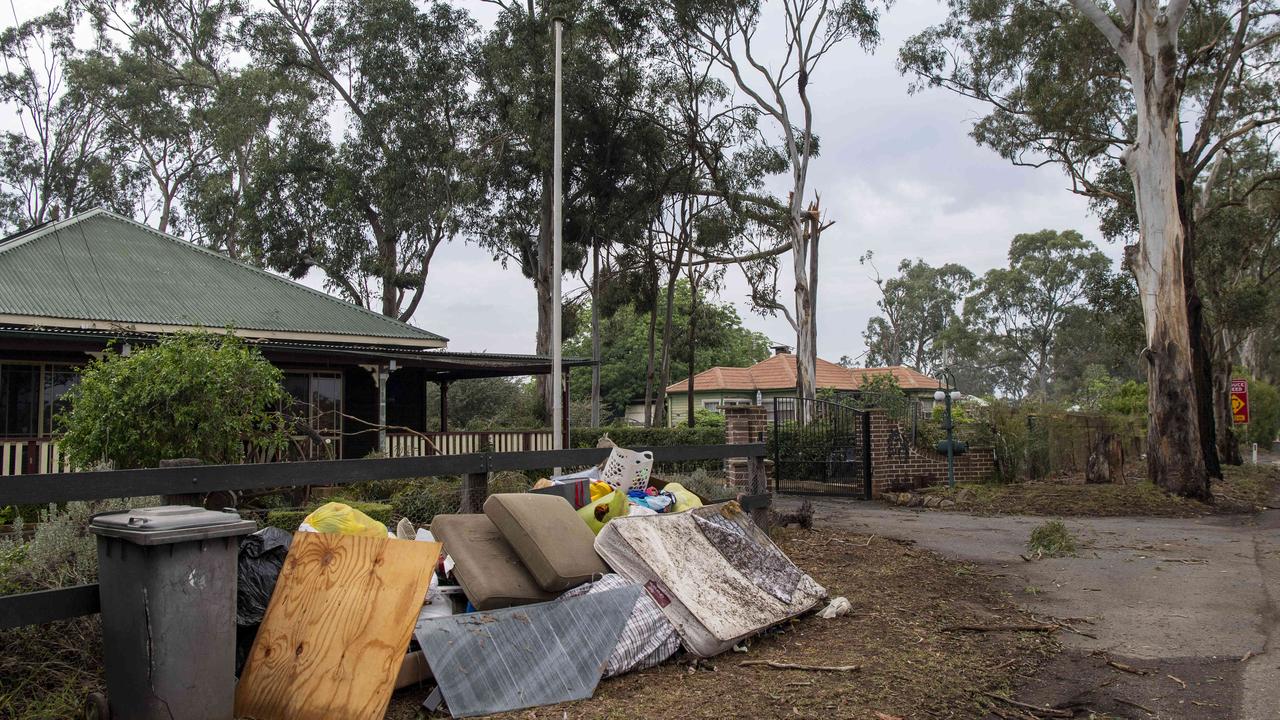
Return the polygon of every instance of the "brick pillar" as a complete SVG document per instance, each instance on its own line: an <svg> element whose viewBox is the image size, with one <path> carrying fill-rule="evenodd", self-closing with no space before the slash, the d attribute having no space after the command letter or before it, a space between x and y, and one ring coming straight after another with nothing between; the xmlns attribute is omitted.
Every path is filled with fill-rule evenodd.
<svg viewBox="0 0 1280 720"><path fill-rule="evenodd" d="M723 409L725 417L725 444L746 444L764 442L767 425L767 416L764 406L731 406ZM725 460L725 473L730 486L745 490L748 486L750 471L749 463L743 457Z"/></svg>

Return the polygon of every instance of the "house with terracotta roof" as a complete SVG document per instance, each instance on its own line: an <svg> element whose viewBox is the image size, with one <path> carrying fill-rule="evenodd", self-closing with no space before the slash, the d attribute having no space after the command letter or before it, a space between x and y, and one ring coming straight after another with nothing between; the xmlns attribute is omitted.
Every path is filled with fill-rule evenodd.
<svg viewBox="0 0 1280 720"><path fill-rule="evenodd" d="M695 408L718 412L724 407L761 404L772 412L772 398L795 397L797 385L796 357L787 346L776 346L774 355L747 368L713 367L695 375L693 381ZM850 395L858 393L865 380L880 375L892 375L902 389L922 403L923 409L930 410L933 400L933 393L939 386L939 381L907 366L872 368L849 368L818 358L816 369L817 388ZM666 388L667 416L671 425L687 422L687 398L689 379L674 383ZM631 403L627 410L628 422L643 422L644 410L643 403Z"/></svg>

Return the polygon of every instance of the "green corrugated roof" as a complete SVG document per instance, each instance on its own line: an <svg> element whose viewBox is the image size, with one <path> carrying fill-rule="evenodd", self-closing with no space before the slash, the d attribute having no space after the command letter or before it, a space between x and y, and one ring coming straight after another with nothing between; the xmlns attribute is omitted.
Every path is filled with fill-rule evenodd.
<svg viewBox="0 0 1280 720"><path fill-rule="evenodd" d="M154 325L223 328L290 335L343 336L352 340L438 348L447 341L441 336L386 317L100 209L37 228L0 243L0 315L24 316L99 325Z"/></svg>

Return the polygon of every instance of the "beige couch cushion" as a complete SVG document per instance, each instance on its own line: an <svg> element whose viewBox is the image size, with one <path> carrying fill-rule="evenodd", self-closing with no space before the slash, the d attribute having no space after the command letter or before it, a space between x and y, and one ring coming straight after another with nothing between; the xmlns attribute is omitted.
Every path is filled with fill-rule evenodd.
<svg viewBox="0 0 1280 720"><path fill-rule="evenodd" d="M444 551L452 557L455 563L454 574L469 600L479 610L489 610L550 600L554 598L554 594L543 591L490 519L482 514L456 514L452 515L436 515L431 524L431 530L436 539L444 544Z"/></svg>
<svg viewBox="0 0 1280 720"><path fill-rule="evenodd" d="M491 495L484 503L484 513L496 526L543 590L558 592L577 586L608 573L608 569L594 549L594 534L564 497L529 493Z"/></svg>

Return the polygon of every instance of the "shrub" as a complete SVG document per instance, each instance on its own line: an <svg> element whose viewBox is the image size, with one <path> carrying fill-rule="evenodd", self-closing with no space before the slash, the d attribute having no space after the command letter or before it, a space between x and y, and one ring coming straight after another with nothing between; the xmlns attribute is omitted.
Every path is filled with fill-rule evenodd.
<svg viewBox="0 0 1280 720"><path fill-rule="evenodd" d="M391 499L391 505L396 516L406 518L418 525L428 525L435 515L455 513L459 510L461 481L456 478L431 478L411 482Z"/></svg>
<svg viewBox="0 0 1280 720"><path fill-rule="evenodd" d="M671 427L660 427L648 428L636 426L622 426L595 428L572 428L570 435L570 446L574 448L595 448L601 436L607 434L617 446L626 448L647 446L654 447L681 445L712 445L723 444L725 440L724 426L696 426L691 428L686 425Z"/></svg>
<svg viewBox="0 0 1280 720"><path fill-rule="evenodd" d="M329 502L340 502L362 512L392 529L394 525L393 516L393 508L392 504L362 502L340 498L332 498L323 502L314 504L308 508L299 510L273 510L267 513L264 523L266 526L279 528L288 532L294 532L307 516L316 509Z"/></svg>
<svg viewBox="0 0 1280 720"><path fill-rule="evenodd" d="M59 622L53 625L23 627L4 631L0 655L0 717L58 719L79 716L79 706L86 691L100 684L100 621L96 615ZM86 529L89 518L96 513L128 507L143 507L157 504L157 498L142 498L129 501L70 502L63 508L48 506L41 516L42 521L30 541L21 543L21 520L13 538L0 540L0 594L12 594L95 582L97 578L96 538Z"/></svg>
<svg viewBox="0 0 1280 720"><path fill-rule="evenodd" d="M108 460L118 468L156 467L163 458L196 458L211 464L235 463L244 459L246 444L267 456L283 449L287 442L285 417L276 409L290 400L281 383L282 373L236 337L195 332L176 334L125 356L110 350L84 368L77 383L66 395L68 407L56 417L61 445L73 466L86 467Z"/></svg>
<svg viewBox="0 0 1280 720"><path fill-rule="evenodd" d="M524 473L512 471L501 471L493 474L489 482L488 494L509 493L519 493L526 492L531 488L532 484L529 479Z"/></svg>
<svg viewBox="0 0 1280 720"><path fill-rule="evenodd" d="M669 477L669 481L680 483L688 490L713 503L736 498L738 494L737 488L725 485L725 481L721 478L713 478L705 470L697 469L687 476L681 477Z"/></svg>
<svg viewBox="0 0 1280 720"><path fill-rule="evenodd" d="M684 425L673 427L661 427L647 428L636 426L622 426L598 428L571 428L569 447L575 448L595 448L601 436L607 434L616 445L623 448L658 447L681 445L719 445L725 442L725 426L698 425L692 428ZM699 468L710 471L721 469L722 460L661 463L661 470L668 472L690 472Z"/></svg>

